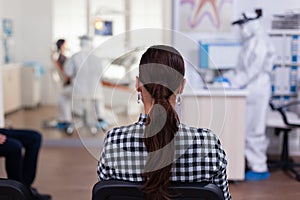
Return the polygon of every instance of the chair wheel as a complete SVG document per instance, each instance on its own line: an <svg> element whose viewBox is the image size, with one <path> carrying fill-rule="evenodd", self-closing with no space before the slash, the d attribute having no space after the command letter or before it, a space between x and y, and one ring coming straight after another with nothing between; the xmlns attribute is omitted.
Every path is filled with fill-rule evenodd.
<svg viewBox="0 0 300 200"><path fill-rule="evenodd" d="M90 130L93 135L96 135L98 130L96 127L91 127Z"/></svg>
<svg viewBox="0 0 300 200"><path fill-rule="evenodd" d="M71 125L69 126L65 129L66 134L68 135L72 135L74 131L74 127Z"/></svg>

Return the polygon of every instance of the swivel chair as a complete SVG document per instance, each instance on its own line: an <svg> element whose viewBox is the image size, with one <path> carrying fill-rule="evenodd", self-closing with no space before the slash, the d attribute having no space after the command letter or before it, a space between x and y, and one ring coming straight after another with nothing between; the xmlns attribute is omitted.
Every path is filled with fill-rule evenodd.
<svg viewBox="0 0 300 200"><path fill-rule="evenodd" d="M140 189L143 183L139 182L131 182L116 180L108 180L106 181L101 181L95 184L93 188L92 200L140 200L145 199L145 195ZM180 200L199 200L203 199L208 200L224 200L224 195L220 188L215 185L211 183L203 183L199 182L189 183L184 183L174 182L170 184L169 190L173 197L172 199Z"/></svg>
<svg viewBox="0 0 300 200"><path fill-rule="evenodd" d="M283 132L283 138L282 145L281 156L280 160L276 161L268 161L269 166L271 169L274 168L279 168L287 172L288 172L292 173L297 181L300 181L300 173L294 169L297 167L300 167L300 163L296 163L290 158L289 151L288 137L290 132L291 131L297 128L300 128L300 119L296 113L287 110L292 106L296 106L294 105L300 104L300 102L292 102L283 106L277 107L274 106L272 102L270 102L270 106L272 110L269 112L267 122L267 127L272 128L275 130L275 134L278 135Z"/></svg>
<svg viewBox="0 0 300 200"><path fill-rule="evenodd" d="M3 200L33 200L31 192L26 186L19 182L14 180L6 179L2 179L1 177L0 182L0 199Z"/></svg>

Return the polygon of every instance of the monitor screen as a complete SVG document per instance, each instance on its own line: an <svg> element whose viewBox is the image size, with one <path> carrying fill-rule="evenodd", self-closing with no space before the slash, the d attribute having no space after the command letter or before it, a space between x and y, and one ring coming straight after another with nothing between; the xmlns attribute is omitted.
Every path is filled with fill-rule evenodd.
<svg viewBox="0 0 300 200"><path fill-rule="evenodd" d="M113 25L112 21L103 21L104 25L102 29L99 29L95 28L95 35L105 35L103 36L113 35Z"/></svg>
<svg viewBox="0 0 300 200"><path fill-rule="evenodd" d="M241 43L236 41L211 41L213 42L200 41L199 44L199 60L200 68L219 69L228 69L233 68L236 66L241 46Z"/></svg>

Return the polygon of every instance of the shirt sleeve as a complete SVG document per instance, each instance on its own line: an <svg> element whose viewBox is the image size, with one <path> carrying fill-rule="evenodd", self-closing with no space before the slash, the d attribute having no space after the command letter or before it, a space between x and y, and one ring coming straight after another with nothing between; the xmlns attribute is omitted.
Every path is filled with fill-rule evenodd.
<svg viewBox="0 0 300 200"><path fill-rule="evenodd" d="M229 191L227 176L226 172L226 168L221 168L217 175L215 176L214 181L214 182L223 192L225 200L230 200L231 198Z"/></svg>
<svg viewBox="0 0 300 200"><path fill-rule="evenodd" d="M108 155L106 154L108 146L107 143L107 137L106 137L104 142L104 146L99 160L98 163L97 169L98 179L99 181L111 179L113 178L113 170L111 166L108 166L111 164L107 161L110 160L106 157L110 155Z"/></svg>
<svg viewBox="0 0 300 200"><path fill-rule="evenodd" d="M64 67L65 74L70 77L74 77L75 69L76 65L75 67L74 58L74 56L73 56L69 59L67 59L67 60Z"/></svg>
<svg viewBox="0 0 300 200"><path fill-rule="evenodd" d="M98 163L97 169L98 179L100 181L109 179L108 175L108 171L106 170L107 168L105 161L105 154L106 153L102 152L100 159Z"/></svg>
<svg viewBox="0 0 300 200"><path fill-rule="evenodd" d="M224 151L221 147L220 141L218 141L219 147L219 165L220 167L217 173L214 177L213 181L223 192L225 200L231 200L231 196L229 192L228 180L227 175L226 169L227 165L226 155Z"/></svg>
<svg viewBox="0 0 300 200"><path fill-rule="evenodd" d="M105 155L106 157L105 151L107 138L105 138L103 149L101 153L100 158L98 162L97 170L98 178L99 181L106 180L108 179L108 171L105 169L107 169L107 165Z"/></svg>

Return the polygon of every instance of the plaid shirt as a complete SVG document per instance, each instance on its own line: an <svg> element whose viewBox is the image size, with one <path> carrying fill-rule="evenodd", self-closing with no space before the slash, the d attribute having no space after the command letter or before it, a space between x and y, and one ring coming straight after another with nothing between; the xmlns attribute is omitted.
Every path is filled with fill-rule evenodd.
<svg viewBox="0 0 300 200"><path fill-rule="evenodd" d="M226 171L227 162L225 157L225 153L221 146L220 142L215 135L208 129L189 127L183 124L179 124L179 129L175 136L175 157L173 161L172 173L170 179L171 181L186 182L195 182L208 181L214 183L223 191L225 199L231 199L229 192ZM132 125L115 128L109 131L104 141L104 147L98 164L97 171L99 180L116 179L131 181L145 181L142 177L148 153L143 142L145 124L147 116L145 114L141 114L138 122Z"/></svg>

